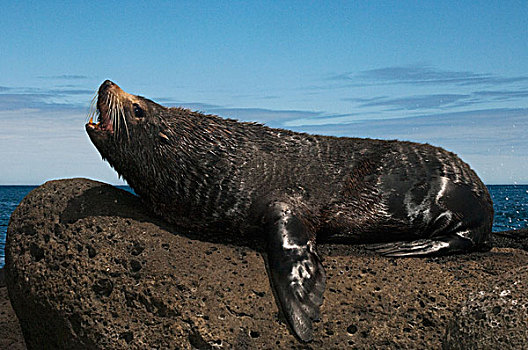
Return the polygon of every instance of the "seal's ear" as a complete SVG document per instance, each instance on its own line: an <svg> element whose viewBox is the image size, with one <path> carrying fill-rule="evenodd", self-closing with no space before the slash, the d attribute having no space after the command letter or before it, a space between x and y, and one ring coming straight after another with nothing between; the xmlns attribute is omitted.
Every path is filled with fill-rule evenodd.
<svg viewBox="0 0 528 350"><path fill-rule="evenodd" d="M159 132L159 135L162 142L167 144L170 143L170 140L168 136L162 132Z"/></svg>

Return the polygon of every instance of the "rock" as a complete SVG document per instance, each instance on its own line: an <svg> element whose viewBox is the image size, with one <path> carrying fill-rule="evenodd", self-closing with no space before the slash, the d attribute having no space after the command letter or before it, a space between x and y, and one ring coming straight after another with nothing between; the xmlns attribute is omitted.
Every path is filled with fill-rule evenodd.
<svg viewBox="0 0 528 350"><path fill-rule="evenodd" d="M446 324L450 325L448 334L454 339L456 313L474 300L467 297L481 291L493 291L496 286L513 281L511 275L525 282L528 272L520 267L528 265L528 253L522 250L502 248L483 253L437 258L385 258L372 254L360 246L324 245L318 247L328 277L321 318L314 326L314 341L303 345L291 335L278 312L268 280L263 257L258 246L237 245L196 239L197 235L175 228L148 214L138 198L129 193L105 184L84 179L50 181L31 192L13 213L8 230L6 250L6 282L29 349L205 349L224 348L245 349L268 348L316 349L359 348L440 348L446 339ZM492 330L498 335L520 337L511 342L526 342L526 336L500 325ZM473 323L480 329L479 320L469 315L461 327Z"/></svg>
<svg viewBox="0 0 528 350"><path fill-rule="evenodd" d="M505 273L499 281L485 289L472 292L469 297L462 305L448 326L444 345L444 349L522 349L528 347L528 283L525 282L528 275L528 265Z"/></svg>
<svg viewBox="0 0 528 350"><path fill-rule="evenodd" d="M515 248L519 249L528 250L528 228L523 228L525 229L512 230L494 233L491 237L490 241L493 247L504 247Z"/></svg>
<svg viewBox="0 0 528 350"><path fill-rule="evenodd" d="M25 350L26 347L20 326L17 318L9 300L7 288L4 279L4 271L3 267L0 271L0 349L19 350Z"/></svg>

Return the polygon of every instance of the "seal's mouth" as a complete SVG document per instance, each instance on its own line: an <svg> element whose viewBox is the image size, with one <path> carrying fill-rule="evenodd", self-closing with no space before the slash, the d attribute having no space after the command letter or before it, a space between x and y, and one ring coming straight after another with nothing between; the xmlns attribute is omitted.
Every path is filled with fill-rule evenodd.
<svg viewBox="0 0 528 350"><path fill-rule="evenodd" d="M118 85L107 79L100 87L96 95L92 101L89 117L89 120L85 127L89 131L94 131L105 132L113 135L115 130L119 129L121 123L126 124L123 106L120 100L120 95L125 93L120 89Z"/></svg>
<svg viewBox="0 0 528 350"><path fill-rule="evenodd" d="M94 116L92 115L89 120L86 126L91 129L110 132L113 133L113 124L110 117L108 112L108 108L105 109L98 107L95 114L96 122L94 122Z"/></svg>

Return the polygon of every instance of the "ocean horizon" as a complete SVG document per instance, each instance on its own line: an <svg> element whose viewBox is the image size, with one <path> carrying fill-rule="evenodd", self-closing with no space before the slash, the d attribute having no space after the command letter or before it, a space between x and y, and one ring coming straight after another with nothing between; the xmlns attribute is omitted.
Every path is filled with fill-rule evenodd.
<svg viewBox="0 0 528 350"><path fill-rule="evenodd" d="M495 232L518 229L528 228L528 184L524 185L513 184L515 185L486 185L492 198L494 207L494 222L492 230ZM9 219L12 213L25 196L32 190L41 185L0 185L0 269L5 265L5 256L4 252L7 230ZM134 193L131 187L124 185L113 185L116 187Z"/></svg>

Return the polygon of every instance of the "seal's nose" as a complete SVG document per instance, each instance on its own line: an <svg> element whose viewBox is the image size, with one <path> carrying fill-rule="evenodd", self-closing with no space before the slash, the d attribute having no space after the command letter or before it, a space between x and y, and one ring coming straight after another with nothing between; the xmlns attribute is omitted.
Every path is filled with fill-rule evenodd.
<svg viewBox="0 0 528 350"><path fill-rule="evenodd" d="M101 93L105 91L107 89L112 87L116 85L116 84L109 80L105 80L101 85L99 89L99 93Z"/></svg>
<svg viewBox="0 0 528 350"><path fill-rule="evenodd" d="M99 87L99 94L101 94L105 92L106 90L111 88L117 86L114 82L107 79Z"/></svg>
<svg viewBox="0 0 528 350"><path fill-rule="evenodd" d="M99 90L106 89L110 87L115 85L114 82L107 79L107 80L104 81L99 88Z"/></svg>

